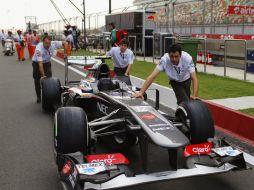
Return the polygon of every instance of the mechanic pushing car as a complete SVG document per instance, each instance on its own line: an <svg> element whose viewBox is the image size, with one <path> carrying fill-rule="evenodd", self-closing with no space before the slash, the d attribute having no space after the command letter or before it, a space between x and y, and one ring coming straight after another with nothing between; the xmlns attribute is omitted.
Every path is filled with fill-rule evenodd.
<svg viewBox="0 0 254 190"><path fill-rule="evenodd" d="M133 53L129 48L128 50L129 43L127 39L122 39L120 43L120 47L112 47L110 51L105 55L110 56L112 56L114 65L114 71L117 76L129 76L130 74L130 73L134 58Z"/></svg>
<svg viewBox="0 0 254 190"><path fill-rule="evenodd" d="M32 58L33 74L35 89L37 96L37 103L41 102L41 92L40 80L41 80L46 77L50 77L52 76L51 63L51 58L54 53L54 50L61 47L64 47L64 54L66 58L67 43L66 42L58 41L51 41L51 40L50 36L44 36L43 41L39 43L36 47L35 52Z"/></svg>
<svg viewBox="0 0 254 190"><path fill-rule="evenodd" d="M195 68L192 58L188 53L181 50L181 46L178 44L174 44L169 48L169 52L165 54L164 55L161 59L159 64L155 67L154 71L149 75L142 87L140 91L133 96L137 98L140 97L142 98L145 92L149 87L157 76L158 76L160 72L166 72L167 75L170 81L170 83L175 93L177 100L177 102L178 106L181 102L188 101L190 98L190 93L191 79L193 83L192 85L193 87L193 98L196 99L198 95L198 80L196 75Z"/></svg>

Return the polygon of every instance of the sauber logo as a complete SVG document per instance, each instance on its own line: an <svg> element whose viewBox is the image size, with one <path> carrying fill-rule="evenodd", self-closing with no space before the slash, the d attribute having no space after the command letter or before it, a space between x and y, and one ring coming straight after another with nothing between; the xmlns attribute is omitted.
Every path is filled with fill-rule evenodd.
<svg viewBox="0 0 254 190"><path fill-rule="evenodd" d="M202 154L210 154L211 152L212 146L213 146L212 142L207 142L209 143L198 144L190 145L185 147L184 156L186 157L191 155Z"/></svg>
<svg viewBox="0 0 254 190"><path fill-rule="evenodd" d="M109 166L113 164L129 164L129 160L121 154L120 153L116 153L114 154L105 154L93 155L89 155L85 156L85 160L86 158L87 162L92 163L103 162L107 165Z"/></svg>
<svg viewBox="0 0 254 190"><path fill-rule="evenodd" d="M142 114L141 117L140 115L141 119L146 120L152 120L156 118L156 116L154 114L150 113L144 113L146 114Z"/></svg>

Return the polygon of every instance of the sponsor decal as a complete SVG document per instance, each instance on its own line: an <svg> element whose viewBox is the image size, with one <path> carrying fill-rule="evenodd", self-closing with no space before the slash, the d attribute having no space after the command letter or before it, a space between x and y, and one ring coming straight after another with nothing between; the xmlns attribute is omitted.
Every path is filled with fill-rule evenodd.
<svg viewBox="0 0 254 190"><path fill-rule="evenodd" d="M215 148L214 148L211 150L221 156L233 156L233 157L238 155L242 153L243 152L241 152L238 150L234 149L230 146L225 147Z"/></svg>
<svg viewBox="0 0 254 190"><path fill-rule="evenodd" d="M147 20L152 21L156 21L156 16L154 15L149 15L148 17L147 15Z"/></svg>
<svg viewBox="0 0 254 190"><path fill-rule="evenodd" d="M112 164L116 165L114 164L129 164L129 160L126 157L119 153L114 153L116 154L103 154L93 155L89 155L85 156L86 161L90 163L103 162L108 166L112 165Z"/></svg>
<svg viewBox="0 0 254 190"><path fill-rule="evenodd" d="M254 15L254 6L228 6L228 14L239 15Z"/></svg>
<svg viewBox="0 0 254 190"><path fill-rule="evenodd" d="M184 154L185 157L192 155L208 154L210 154L212 149L213 144L211 143L213 142L207 142L209 143L196 144L190 145L185 147Z"/></svg>
<svg viewBox="0 0 254 190"><path fill-rule="evenodd" d="M141 114L140 117L141 119L146 120L153 120L157 117L153 114L151 113L143 113L145 114Z"/></svg>
<svg viewBox="0 0 254 190"><path fill-rule="evenodd" d="M151 129L155 132L160 131L170 130L172 128L170 127L161 127L157 128L153 128Z"/></svg>
<svg viewBox="0 0 254 190"><path fill-rule="evenodd" d="M81 164L77 164L76 166L79 174L92 175L94 175L107 170L107 168L104 162L97 162L95 163L91 163Z"/></svg>
<svg viewBox="0 0 254 190"><path fill-rule="evenodd" d="M107 106L103 104L99 104L101 103L97 102L97 106L98 110L106 115L107 115L107 112L108 106Z"/></svg>

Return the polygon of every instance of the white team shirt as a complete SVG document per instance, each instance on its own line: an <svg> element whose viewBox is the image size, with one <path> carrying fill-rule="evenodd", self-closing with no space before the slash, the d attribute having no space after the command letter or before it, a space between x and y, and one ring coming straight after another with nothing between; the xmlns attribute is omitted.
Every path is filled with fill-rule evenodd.
<svg viewBox="0 0 254 190"><path fill-rule="evenodd" d="M1 40L5 40L6 38L6 34L2 33L0 33L0 38Z"/></svg>
<svg viewBox="0 0 254 190"><path fill-rule="evenodd" d="M124 68L128 66L129 64L133 64L133 62L134 58L133 53L130 49L126 49L126 50L123 54L122 52L121 54L120 47L112 47L110 51L105 55L110 56L114 57L113 58L114 67L120 68Z"/></svg>
<svg viewBox="0 0 254 190"><path fill-rule="evenodd" d="M169 80L174 80L178 82L182 82L190 78L191 73L194 73L195 71L195 67L191 56L186 52L182 51L181 57L178 65L174 65L170 60L169 54L167 53L161 58L160 62L156 67L159 71L164 72L168 75Z"/></svg>
<svg viewBox="0 0 254 190"><path fill-rule="evenodd" d="M73 36L74 35L70 34L66 37L65 41L69 43L67 44L73 44L74 42Z"/></svg>
<svg viewBox="0 0 254 190"><path fill-rule="evenodd" d="M33 56L32 61L37 62L41 62L43 63L50 62L51 58L54 54L54 50L59 48L62 47L62 42L60 41L51 41L51 47L50 45L49 49L45 49L43 45L43 42L40 42L36 47L35 52Z"/></svg>
<svg viewBox="0 0 254 190"><path fill-rule="evenodd" d="M14 38L14 40L16 43L17 44L24 43L24 36L22 34L20 35L17 34Z"/></svg>

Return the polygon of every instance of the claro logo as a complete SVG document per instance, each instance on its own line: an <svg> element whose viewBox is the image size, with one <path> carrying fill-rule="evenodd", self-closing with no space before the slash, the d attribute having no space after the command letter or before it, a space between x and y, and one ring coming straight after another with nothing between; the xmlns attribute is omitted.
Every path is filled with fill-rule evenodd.
<svg viewBox="0 0 254 190"><path fill-rule="evenodd" d="M213 144L210 142L207 143L199 144L190 145L185 147L184 156L186 157L191 155L202 154L210 154L211 152L211 151Z"/></svg>

